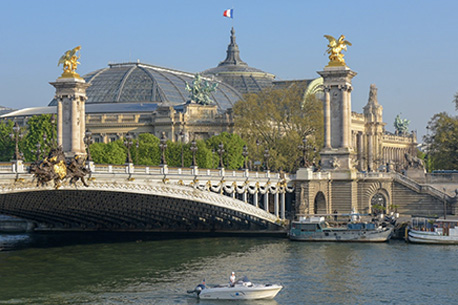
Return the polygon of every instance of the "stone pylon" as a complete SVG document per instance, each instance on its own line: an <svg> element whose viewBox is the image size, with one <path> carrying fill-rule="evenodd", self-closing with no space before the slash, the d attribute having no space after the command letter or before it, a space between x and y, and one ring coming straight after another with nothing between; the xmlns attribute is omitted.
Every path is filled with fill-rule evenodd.
<svg viewBox="0 0 458 305"><path fill-rule="evenodd" d="M58 145L62 146L66 158L72 158L78 155L86 155L84 140L85 132L85 102L87 98L86 94L86 90L90 85L85 82L83 78L64 77L60 77L55 82L49 83L56 88L56 93L55 97L57 101L57 137Z"/></svg>
<svg viewBox="0 0 458 305"><path fill-rule="evenodd" d="M354 168L354 152L351 141L351 95L352 87L351 80L357 73L353 71L346 66L326 66L323 71L316 72L323 77L324 93L325 93L324 102L324 147L321 152L321 165L324 170L349 170Z"/></svg>

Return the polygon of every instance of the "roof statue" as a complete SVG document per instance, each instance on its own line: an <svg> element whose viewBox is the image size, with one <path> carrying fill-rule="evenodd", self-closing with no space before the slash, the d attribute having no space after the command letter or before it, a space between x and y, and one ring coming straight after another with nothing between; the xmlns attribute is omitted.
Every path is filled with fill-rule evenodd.
<svg viewBox="0 0 458 305"><path fill-rule="evenodd" d="M408 131L408 125L410 124L410 120L405 119L401 119L400 114L398 114L395 119L394 124L396 134L406 134Z"/></svg>
<svg viewBox="0 0 458 305"><path fill-rule="evenodd" d="M191 86L186 82L186 90L190 92L191 103L196 103L202 105L208 105L214 103L211 97L211 93L216 91L218 84L216 83L211 84L207 81L203 81L200 75L197 72Z"/></svg>
<svg viewBox="0 0 458 305"><path fill-rule="evenodd" d="M76 73L77 65L79 64L78 59L80 58L80 54L76 52L80 51L81 47L82 46L78 46L74 48L74 49L66 51L64 55L62 55L58 62L58 67L61 63L63 66L63 73L60 78L76 78L80 79L81 77Z"/></svg>
<svg viewBox="0 0 458 305"><path fill-rule="evenodd" d="M350 46L352 45L349 41L345 40L345 36L341 35L337 40L332 36L328 35L324 35L324 37L328 39L329 41L327 52L329 55L330 63L329 61L328 66L346 66L345 61L343 58L344 56L342 53L343 50L347 51L347 45Z"/></svg>

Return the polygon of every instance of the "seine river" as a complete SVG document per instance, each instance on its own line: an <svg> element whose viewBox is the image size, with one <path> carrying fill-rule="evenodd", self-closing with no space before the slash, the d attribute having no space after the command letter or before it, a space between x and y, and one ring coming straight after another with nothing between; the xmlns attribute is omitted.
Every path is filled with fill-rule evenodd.
<svg viewBox="0 0 458 305"><path fill-rule="evenodd" d="M153 240L146 235L132 236L88 236L55 234L51 235L0 235L0 294L0 304L456 304L458 296L458 246L432 246L408 244L402 241L392 241L380 244L301 243L279 238L238 238L230 237ZM185 292L192 289L205 278L207 284L227 283L231 270L239 276L246 275L254 282L283 284L284 288L272 301L225 301L200 301Z"/></svg>

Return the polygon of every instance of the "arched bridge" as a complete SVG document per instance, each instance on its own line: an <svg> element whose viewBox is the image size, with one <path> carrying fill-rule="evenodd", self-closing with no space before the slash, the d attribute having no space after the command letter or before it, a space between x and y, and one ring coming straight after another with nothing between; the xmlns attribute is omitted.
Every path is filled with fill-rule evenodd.
<svg viewBox="0 0 458 305"><path fill-rule="evenodd" d="M88 179L89 186L64 184L57 189L52 185L38 187L30 174L5 165L0 167L0 213L20 217L34 222L39 230L135 231L172 232L269 232L284 230L287 198L293 195L291 177L285 174L261 172L191 169L182 169L162 167L143 167L102 165L92 166L92 173Z"/></svg>

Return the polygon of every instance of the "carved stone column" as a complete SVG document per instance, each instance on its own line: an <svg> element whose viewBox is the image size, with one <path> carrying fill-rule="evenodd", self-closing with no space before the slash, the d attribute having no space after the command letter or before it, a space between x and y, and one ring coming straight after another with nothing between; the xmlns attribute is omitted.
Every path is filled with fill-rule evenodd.
<svg viewBox="0 0 458 305"><path fill-rule="evenodd" d="M55 97L58 102L57 111L58 116L57 121L57 133L58 145L61 145L66 157L72 158L76 155L84 155L86 154L84 142L85 130L85 102L87 98L86 94L86 90L90 85L80 78L62 77L59 77L56 82L49 83L56 88L56 93Z"/></svg>
<svg viewBox="0 0 458 305"><path fill-rule="evenodd" d="M324 111L325 144L324 148L321 152L322 168L326 170L333 170L337 169L344 170L353 169L353 165L352 160L354 152L351 142L351 93L352 89L351 80L357 73L344 66L326 66L323 71L317 72L323 77L325 90Z"/></svg>

